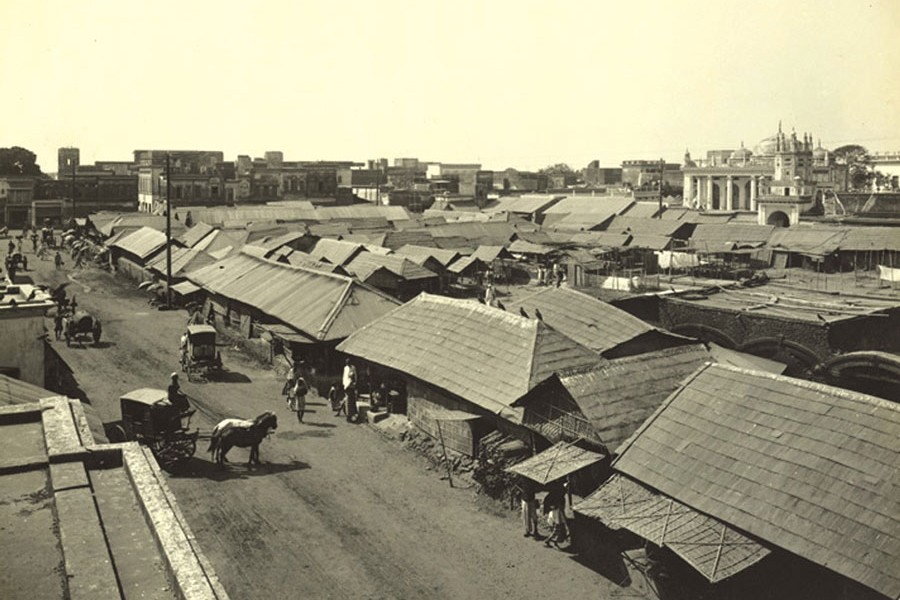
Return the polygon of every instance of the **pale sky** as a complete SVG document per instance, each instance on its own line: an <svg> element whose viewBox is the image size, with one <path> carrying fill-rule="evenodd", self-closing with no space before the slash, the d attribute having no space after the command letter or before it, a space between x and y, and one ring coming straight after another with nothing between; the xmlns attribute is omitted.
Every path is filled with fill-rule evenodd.
<svg viewBox="0 0 900 600"><path fill-rule="evenodd" d="M603 166L616 166L626 159L664 159L680 162L686 147L696 158L711 149L753 145L776 130L779 118L787 131L810 132L828 148L857 142L873 150L900 150L900 0L529 1L276 0L235 2L182 0L175 2L1 0L0 71L2 78L0 147L19 145L36 152L44 172L55 172L58 146L80 146L83 165L98 160L129 160L138 148L222 150L227 160L281 149L286 160L355 160L407 157L448 162L480 162L487 168L533 169L563 161L578 169L597 158Z"/></svg>

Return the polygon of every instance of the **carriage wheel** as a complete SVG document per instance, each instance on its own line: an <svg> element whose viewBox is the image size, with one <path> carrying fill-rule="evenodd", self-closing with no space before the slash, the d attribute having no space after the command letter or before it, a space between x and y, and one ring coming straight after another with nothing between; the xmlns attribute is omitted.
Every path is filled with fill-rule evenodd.
<svg viewBox="0 0 900 600"><path fill-rule="evenodd" d="M127 433L121 425L116 424L111 426L107 435L110 443L122 443L127 441Z"/></svg>

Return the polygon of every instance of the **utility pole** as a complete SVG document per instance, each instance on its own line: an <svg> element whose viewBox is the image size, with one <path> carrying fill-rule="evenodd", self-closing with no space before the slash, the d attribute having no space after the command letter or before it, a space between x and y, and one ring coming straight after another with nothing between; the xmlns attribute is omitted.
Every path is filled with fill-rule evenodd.
<svg viewBox="0 0 900 600"><path fill-rule="evenodd" d="M72 206L72 218L75 219L76 217L76 202L75 197L76 175L76 162L73 160L71 160L72 168L71 188Z"/></svg>
<svg viewBox="0 0 900 600"><path fill-rule="evenodd" d="M663 182L665 165L665 161L661 157L660 162L660 169L659 190L659 194L658 205L659 203L658 217L656 218L662 219L663 207Z"/></svg>
<svg viewBox="0 0 900 600"><path fill-rule="evenodd" d="M170 202L171 190L170 157L169 152L166 155L166 305L167 309L171 309L171 281L172 277L171 270L171 206Z"/></svg>

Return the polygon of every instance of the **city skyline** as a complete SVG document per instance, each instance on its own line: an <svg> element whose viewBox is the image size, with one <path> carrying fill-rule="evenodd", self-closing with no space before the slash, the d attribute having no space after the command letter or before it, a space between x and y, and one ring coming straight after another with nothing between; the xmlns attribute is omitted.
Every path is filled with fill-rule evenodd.
<svg viewBox="0 0 900 600"><path fill-rule="evenodd" d="M696 158L715 148L754 147L782 122L786 131L809 132L827 148L857 142L876 152L900 148L898 121L900 53L888 42L900 21L900 8L889 2L853 3L765 3L641 2L608 10L593 3L552 4L467 3L415 5L384 1L375 6L353 2L263 3L231 12L214 3L105 5L99 2L82 2L77 13L63 11L51 3L3 3L0 14L19 25L0 41L7 93L1 146L21 145L36 153L44 172L54 172L58 146L79 146L84 164L100 160L131 160L135 148L220 149L228 160L280 149L287 160L354 160L407 157L446 162L478 162L488 169L536 169L563 161L578 170L593 160L615 167L623 160L660 158L679 163L687 147Z"/></svg>

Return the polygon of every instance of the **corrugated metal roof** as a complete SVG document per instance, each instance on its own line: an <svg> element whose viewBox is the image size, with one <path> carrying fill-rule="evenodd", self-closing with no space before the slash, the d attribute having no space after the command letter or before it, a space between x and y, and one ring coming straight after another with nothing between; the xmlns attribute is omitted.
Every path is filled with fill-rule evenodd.
<svg viewBox="0 0 900 600"><path fill-rule="evenodd" d="M463 274L468 269L472 268L476 269L480 268L482 269L486 268L485 262L473 255L461 257L455 261L448 267L448 271L458 275Z"/></svg>
<svg viewBox="0 0 900 600"><path fill-rule="evenodd" d="M544 221L543 227L551 227L557 230L566 231L587 231L595 228L599 228L615 216L614 212L605 213L595 212L593 213L573 213L560 216L556 215Z"/></svg>
<svg viewBox="0 0 900 600"><path fill-rule="evenodd" d="M471 222L469 223L450 223L427 228L428 232L435 238L446 237L458 237L465 238L472 246L485 245L506 245L517 235L520 230L516 225L504 222L489 222L479 223ZM518 225L524 230L534 230L537 228L530 225Z"/></svg>
<svg viewBox="0 0 900 600"><path fill-rule="evenodd" d="M611 360L589 370L560 375L560 380L591 424L604 445L612 451L617 449L662 403L677 387L681 381L710 359L706 350L700 343Z"/></svg>
<svg viewBox="0 0 900 600"><path fill-rule="evenodd" d="M532 195L517 197L504 197L497 200L496 204L485 212L509 212L527 214L533 214L551 206L563 198L562 196L554 195L546 195L544 196Z"/></svg>
<svg viewBox="0 0 900 600"><path fill-rule="evenodd" d="M853 227L848 229L840 243L840 249L848 251L873 251L888 250L895 251L900 250L900 228L892 227Z"/></svg>
<svg viewBox="0 0 900 600"><path fill-rule="evenodd" d="M214 227L201 221L185 231L178 239L182 243L188 248L192 248L215 229Z"/></svg>
<svg viewBox="0 0 900 600"><path fill-rule="evenodd" d="M337 265L341 265L345 266L359 254L365 250L362 244L324 238L319 240L309 254L314 259L331 263Z"/></svg>
<svg viewBox="0 0 900 600"><path fill-rule="evenodd" d="M141 227L141 228L115 241L112 246L120 249L136 256L142 259L145 259L165 246L166 242L166 234L149 227Z"/></svg>
<svg viewBox="0 0 900 600"><path fill-rule="evenodd" d="M555 248L548 246L528 242L524 240L517 239L508 246L509 252L515 254L531 254L544 255L549 254L555 251Z"/></svg>
<svg viewBox="0 0 900 600"><path fill-rule="evenodd" d="M721 252L751 245L761 245L766 243L774 230L774 226L764 226L748 224L723 224L701 223L696 226L690 240L690 245L700 251Z"/></svg>
<svg viewBox="0 0 900 600"><path fill-rule="evenodd" d="M631 234L617 233L603 231L597 232L587 232L577 233L570 236L570 241L577 244L587 246L613 248L626 246L631 239Z"/></svg>
<svg viewBox="0 0 900 600"><path fill-rule="evenodd" d="M593 364L601 360L599 356L537 320L529 319L472 301L423 294L351 336L337 347L340 351L393 368L448 391L485 409L516 422L521 422L521 409L509 408L512 403L555 372L568 368Z"/></svg>
<svg viewBox="0 0 900 600"><path fill-rule="evenodd" d="M303 221L316 221L321 220L319 213L310 202L302 201L288 207L282 206L267 206L215 207L193 207L189 209L195 222L201 222L216 225L224 225L228 223L239 223ZM179 209L176 213L182 213L182 222L187 213L188 209Z"/></svg>
<svg viewBox="0 0 900 600"><path fill-rule="evenodd" d="M576 512L600 520L612 529L626 528L660 547L667 547L692 566L711 582L722 581L756 563L771 552L768 548L731 527L670 498L660 494L623 475L615 474L596 491L573 507Z"/></svg>
<svg viewBox="0 0 900 600"><path fill-rule="evenodd" d="M436 273L402 256L390 255L383 255L370 252L362 252L346 265L346 269L351 273L356 274L363 282L373 273L379 269L385 269L407 281L439 277Z"/></svg>
<svg viewBox="0 0 900 600"><path fill-rule="evenodd" d="M522 307L531 316L535 309L540 309L544 322L563 334L598 353L602 353L643 334L657 330L651 325L608 303L570 288L549 286L507 305L508 310L516 312Z"/></svg>
<svg viewBox="0 0 900 600"><path fill-rule="evenodd" d="M644 202L638 201L628 208L622 214L630 218L636 218L649 219L656 218L660 211L660 207L658 202ZM664 206L662 210L666 210Z"/></svg>
<svg viewBox="0 0 900 600"><path fill-rule="evenodd" d="M316 260L306 253L299 251L294 251L287 255L287 260L290 265L344 275L349 275L344 267L340 265L336 265Z"/></svg>
<svg viewBox="0 0 900 600"><path fill-rule="evenodd" d="M425 259L429 257L433 258L446 268L449 265L459 257L459 253L453 250L446 250L437 248L407 244L396 250L395 253L401 255L411 258L417 258L423 260L414 260L419 264L423 264Z"/></svg>
<svg viewBox="0 0 900 600"><path fill-rule="evenodd" d="M308 230L311 235L320 237L329 236L338 236L348 234L350 233L349 225L345 222L327 222L323 223L312 223L308 225Z"/></svg>
<svg viewBox="0 0 900 600"><path fill-rule="evenodd" d="M582 449L567 442L559 442L547 449L505 470L521 475L542 485L555 481L572 473L601 461L605 458L603 454Z"/></svg>
<svg viewBox="0 0 900 600"><path fill-rule="evenodd" d="M372 219L383 218L389 221L404 221L410 219L410 215L406 208L399 206L382 206L363 204L358 205L327 207L320 207L315 211L317 215L316 220Z"/></svg>
<svg viewBox="0 0 900 600"><path fill-rule="evenodd" d="M788 251L819 256L826 256L836 251L846 231L841 229L807 228L790 227L792 228L776 228L771 234L767 242L769 247L782 248Z"/></svg>
<svg viewBox="0 0 900 600"><path fill-rule="evenodd" d="M486 263L490 263L497 259L508 259L513 257L504 246L481 245L476 249L472 255Z"/></svg>
<svg viewBox="0 0 900 600"><path fill-rule="evenodd" d="M171 253L171 272L173 276L181 276L188 272L202 268L213 263L216 259L204 251L191 248L177 248L173 247ZM165 274L167 270L166 265L166 252L161 252L144 266L159 273Z"/></svg>
<svg viewBox="0 0 900 600"><path fill-rule="evenodd" d="M436 246L433 237L428 230L405 230L401 231L390 231L385 233L383 241L381 245L392 250L396 250L406 245L431 246Z"/></svg>
<svg viewBox="0 0 900 600"><path fill-rule="evenodd" d="M605 228L606 232L639 235L649 235L671 237L676 234L679 230L686 229L690 229L690 225L680 221L645 218L636 218L621 216L616 216Z"/></svg>
<svg viewBox="0 0 900 600"><path fill-rule="evenodd" d="M238 254L189 274L190 279L207 290L249 305L318 340L336 340L346 337L396 307L398 303L387 295L348 277Z"/></svg>
<svg viewBox="0 0 900 600"><path fill-rule="evenodd" d="M566 197L546 210L544 215L559 214L584 214L591 213L614 214L621 214L635 202L633 198L628 196L594 196L577 195Z"/></svg>
<svg viewBox="0 0 900 600"><path fill-rule="evenodd" d="M900 405L874 397L796 379L711 364L698 370L622 447L614 468L643 484L760 539L834 571L891 598L900 597L900 527L898 461L900 454Z"/></svg>
<svg viewBox="0 0 900 600"><path fill-rule="evenodd" d="M650 234L639 234L632 236L628 243L628 247L635 248L641 248L653 250L664 250L668 249L672 242L672 238L667 236L654 235Z"/></svg>

